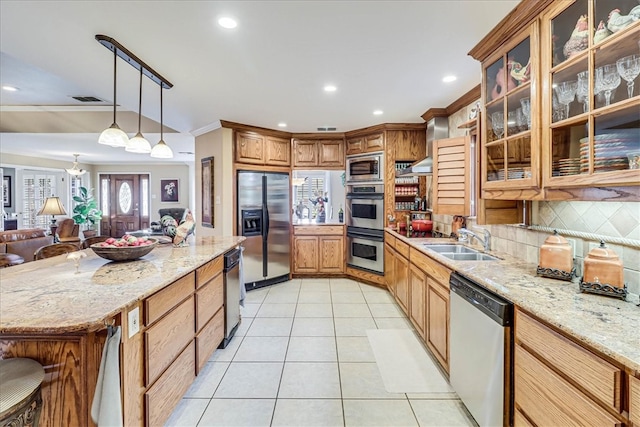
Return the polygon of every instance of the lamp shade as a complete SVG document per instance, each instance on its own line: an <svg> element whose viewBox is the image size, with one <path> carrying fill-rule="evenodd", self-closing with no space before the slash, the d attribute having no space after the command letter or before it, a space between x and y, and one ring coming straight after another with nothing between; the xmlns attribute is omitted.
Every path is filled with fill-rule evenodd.
<svg viewBox="0 0 640 427"><path fill-rule="evenodd" d="M80 154L74 154L75 158L72 168L65 169L66 172L73 176L77 177L82 175L86 173L87 171L88 170L81 169L79 168L77 159L79 155Z"/></svg>
<svg viewBox="0 0 640 427"><path fill-rule="evenodd" d="M173 152L171 148L161 139L151 150L150 156L154 158L173 158Z"/></svg>
<svg viewBox="0 0 640 427"><path fill-rule="evenodd" d="M41 208L37 215L66 215L66 212L58 196L53 196L46 199L44 204Z"/></svg>
<svg viewBox="0 0 640 427"><path fill-rule="evenodd" d="M135 136L128 141L125 151L135 153L142 153L146 154L151 152L151 146L149 142L144 137L139 131Z"/></svg>
<svg viewBox="0 0 640 427"><path fill-rule="evenodd" d="M126 147L129 139L126 133L120 129L116 123L113 123L110 127L106 129L100 134L98 142L101 144L108 145L114 147Z"/></svg>

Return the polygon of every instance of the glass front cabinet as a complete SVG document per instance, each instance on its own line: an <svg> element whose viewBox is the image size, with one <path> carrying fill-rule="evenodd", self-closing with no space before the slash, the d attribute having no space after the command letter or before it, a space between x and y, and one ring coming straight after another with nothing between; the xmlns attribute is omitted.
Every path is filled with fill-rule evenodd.
<svg viewBox="0 0 640 427"><path fill-rule="evenodd" d="M640 4L635 0L577 0L555 2L542 16L541 24L542 116L542 165L543 187L562 187L625 186L640 184L640 57L640 20L634 20L632 16L640 16Z"/></svg>
<svg viewBox="0 0 640 427"><path fill-rule="evenodd" d="M482 186L483 190L540 189L539 157L532 148L539 139L539 125L536 113L540 109L539 104L537 75L538 71L537 56L538 26L536 22L514 37L505 46L483 62L483 82L482 86L485 111L483 118Z"/></svg>
<svg viewBox="0 0 640 427"><path fill-rule="evenodd" d="M504 26L498 28L501 38L495 35L477 46L471 54L482 62L482 97L484 105L482 124L481 177L482 197L490 199L528 200L574 198L585 197L592 188L608 188L613 191L623 190L613 196L636 201L640 196L640 82L640 3L636 0L574 0L548 1L526 0L518 7L522 16L527 8L539 8L510 33L505 33Z"/></svg>

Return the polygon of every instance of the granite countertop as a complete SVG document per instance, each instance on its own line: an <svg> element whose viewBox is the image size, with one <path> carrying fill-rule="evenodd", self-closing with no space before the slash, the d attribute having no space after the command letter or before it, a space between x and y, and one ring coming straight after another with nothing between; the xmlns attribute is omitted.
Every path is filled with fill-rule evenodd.
<svg viewBox="0 0 640 427"><path fill-rule="evenodd" d="M82 250L86 257L81 259L78 274L73 260L67 260L67 254L8 268L0 269L0 334L51 333L68 333L102 329L105 321L125 308L154 293L191 271L240 244L246 238L236 236L226 237L201 237L191 240L190 245L185 247L174 247L170 244L159 245L146 256L132 262L112 262L98 256L90 249Z"/></svg>
<svg viewBox="0 0 640 427"><path fill-rule="evenodd" d="M599 295L580 292L577 280L568 282L536 276L537 265L527 263L504 252L493 251L489 253L502 259L499 261L454 261L424 248L423 243L447 242L451 244L452 239L418 238L407 238L387 228L396 237L408 243L430 257L496 293L543 320L635 371L636 376L640 373L640 310L636 303Z"/></svg>

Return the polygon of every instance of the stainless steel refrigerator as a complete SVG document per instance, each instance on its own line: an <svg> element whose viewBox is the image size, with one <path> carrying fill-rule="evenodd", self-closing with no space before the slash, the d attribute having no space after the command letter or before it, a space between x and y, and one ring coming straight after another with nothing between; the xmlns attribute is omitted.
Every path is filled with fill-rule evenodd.
<svg viewBox="0 0 640 427"><path fill-rule="evenodd" d="M289 279L290 269L290 227L291 213L289 173L267 172L237 171L238 233L247 238L243 244L245 248L243 255L243 269L242 273L243 281L247 290L282 282Z"/></svg>

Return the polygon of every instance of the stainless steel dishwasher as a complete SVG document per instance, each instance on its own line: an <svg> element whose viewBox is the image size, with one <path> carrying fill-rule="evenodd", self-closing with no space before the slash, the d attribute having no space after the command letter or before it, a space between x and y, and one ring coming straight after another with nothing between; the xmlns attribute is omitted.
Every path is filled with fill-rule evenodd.
<svg viewBox="0 0 640 427"><path fill-rule="evenodd" d="M218 348L225 348L235 333L240 321L240 294L239 263L242 249L236 248L224 254L224 265L223 269L224 277L224 293L225 315L225 330L224 339Z"/></svg>
<svg viewBox="0 0 640 427"><path fill-rule="evenodd" d="M450 383L476 421L481 426L507 426L511 424L512 410L511 394L504 391L510 390L512 381L511 351L512 337L513 307L512 303L491 292L458 273L452 273L450 279Z"/></svg>

